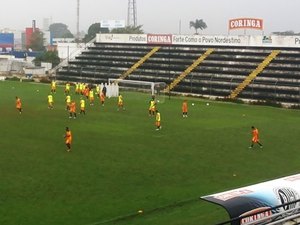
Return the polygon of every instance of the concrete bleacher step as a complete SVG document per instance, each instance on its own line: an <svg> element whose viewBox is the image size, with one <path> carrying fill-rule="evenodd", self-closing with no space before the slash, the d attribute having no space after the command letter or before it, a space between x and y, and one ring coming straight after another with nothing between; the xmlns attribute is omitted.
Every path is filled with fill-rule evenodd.
<svg viewBox="0 0 300 225"><path fill-rule="evenodd" d="M162 91L164 92L168 92L173 89L176 85L190 73L202 62L215 50L212 48L208 48L204 54L203 54L195 61L183 72L168 86Z"/></svg>
<svg viewBox="0 0 300 225"><path fill-rule="evenodd" d="M236 98L243 89L250 84L252 80L256 78L257 75L263 71L265 67L269 65L270 63L280 52L279 50L273 50L263 61L263 62L258 65L256 69L252 71L238 87L234 90L232 92L228 97L232 99Z"/></svg>
<svg viewBox="0 0 300 225"><path fill-rule="evenodd" d="M118 80L122 80L124 79L135 70L140 66L148 59L160 49L160 47L154 47L153 49L144 56L130 68L118 78Z"/></svg>

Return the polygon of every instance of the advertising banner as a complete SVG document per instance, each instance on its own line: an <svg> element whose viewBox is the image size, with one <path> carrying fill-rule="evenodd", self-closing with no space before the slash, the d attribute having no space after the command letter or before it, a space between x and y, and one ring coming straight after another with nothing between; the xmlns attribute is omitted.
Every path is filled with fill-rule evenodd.
<svg viewBox="0 0 300 225"><path fill-rule="evenodd" d="M295 209L294 213L298 212L300 206L299 202L290 204L276 209L271 209L274 207L295 201L296 200L300 199L300 174L294 175L253 185L228 191L201 197L201 199L220 205L226 209L232 219L238 217L247 216L232 224L241 225L271 216L276 214Z"/></svg>
<svg viewBox="0 0 300 225"><path fill-rule="evenodd" d="M262 19L254 18L238 18L234 19L230 19L229 22L229 30L236 29L254 29L263 30L263 21Z"/></svg>
<svg viewBox="0 0 300 225"><path fill-rule="evenodd" d="M125 26L125 20L101 20L100 23L101 28L124 28Z"/></svg>
<svg viewBox="0 0 300 225"><path fill-rule="evenodd" d="M14 34L12 33L0 33L0 48L13 48L14 46Z"/></svg>
<svg viewBox="0 0 300 225"><path fill-rule="evenodd" d="M171 45L172 43L172 35L170 34L147 34L147 43L150 44L154 44L167 45Z"/></svg>
<svg viewBox="0 0 300 225"><path fill-rule="evenodd" d="M147 42L147 35L145 34L97 34L96 38L96 42L111 43L124 43L141 44L146 44Z"/></svg>
<svg viewBox="0 0 300 225"><path fill-rule="evenodd" d="M300 36L267 36L255 35L257 36L245 35L228 36L224 35L182 35L160 34L110 34L97 34L96 42L111 43L120 43L143 44L170 45L189 45L212 46L238 46L245 47L249 46L252 47L283 47L300 48Z"/></svg>
<svg viewBox="0 0 300 225"><path fill-rule="evenodd" d="M172 43L175 45L212 45L229 46L227 45L236 46L245 46L249 45L249 37L247 36L216 36L196 35L173 35L172 38Z"/></svg>

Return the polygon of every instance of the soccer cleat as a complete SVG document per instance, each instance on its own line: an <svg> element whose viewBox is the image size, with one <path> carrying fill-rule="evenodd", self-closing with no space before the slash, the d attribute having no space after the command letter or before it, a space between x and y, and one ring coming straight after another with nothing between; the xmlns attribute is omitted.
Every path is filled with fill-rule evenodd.
<svg viewBox="0 0 300 225"><path fill-rule="evenodd" d="M263 148L263 146L260 146L260 148Z"/></svg>
<svg viewBox="0 0 300 225"><path fill-rule="evenodd" d="M252 149L254 147L250 146L249 145L249 149Z"/></svg>

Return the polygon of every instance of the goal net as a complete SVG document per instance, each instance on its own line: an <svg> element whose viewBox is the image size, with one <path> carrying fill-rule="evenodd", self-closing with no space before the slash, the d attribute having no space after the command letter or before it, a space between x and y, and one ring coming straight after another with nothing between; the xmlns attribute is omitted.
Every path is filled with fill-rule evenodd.
<svg viewBox="0 0 300 225"><path fill-rule="evenodd" d="M150 96L154 96L157 102L159 102L163 103L165 100L165 93L162 91L167 87L166 83L162 82L153 82L134 80L123 80L110 78L109 80L108 78L108 84L115 84L119 87L120 91L124 90L125 91L136 91L145 93L149 93Z"/></svg>

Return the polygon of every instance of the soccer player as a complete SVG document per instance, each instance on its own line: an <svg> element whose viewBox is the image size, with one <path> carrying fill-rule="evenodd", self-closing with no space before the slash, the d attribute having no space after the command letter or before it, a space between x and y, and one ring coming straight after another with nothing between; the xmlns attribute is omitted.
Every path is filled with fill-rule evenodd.
<svg viewBox="0 0 300 225"><path fill-rule="evenodd" d="M83 94L88 100L89 97L89 88L87 84L84 89Z"/></svg>
<svg viewBox="0 0 300 225"><path fill-rule="evenodd" d="M20 98L16 96L16 108L19 112L20 115L22 112L22 103Z"/></svg>
<svg viewBox="0 0 300 225"><path fill-rule="evenodd" d="M103 107L104 106L105 100L105 96L103 92L101 92L100 96L100 100Z"/></svg>
<svg viewBox="0 0 300 225"><path fill-rule="evenodd" d="M71 150L72 138L72 134L70 129L68 128L70 127L66 127L66 132L64 137L65 139L65 143L67 147L67 152L70 152Z"/></svg>
<svg viewBox="0 0 300 225"><path fill-rule="evenodd" d="M85 100L82 98L81 97L80 104L80 114L84 114L85 116Z"/></svg>
<svg viewBox="0 0 300 225"><path fill-rule="evenodd" d="M76 105L75 101L72 101L70 105L69 114L69 118L70 118L74 117L72 118L76 119Z"/></svg>
<svg viewBox="0 0 300 225"><path fill-rule="evenodd" d="M53 97L51 93L50 93L47 98L48 98L48 107L49 109L53 109L53 104L54 100L53 102Z"/></svg>
<svg viewBox="0 0 300 225"><path fill-rule="evenodd" d="M184 100L182 104L182 116L184 117L188 117L188 107L187 100Z"/></svg>
<svg viewBox="0 0 300 225"><path fill-rule="evenodd" d="M99 99L100 95L100 85L98 85L100 84L96 85L96 95Z"/></svg>
<svg viewBox="0 0 300 225"><path fill-rule="evenodd" d="M77 81L75 84L75 94L80 94L80 85Z"/></svg>
<svg viewBox="0 0 300 225"><path fill-rule="evenodd" d="M70 108L71 100L71 96L69 95L67 95L65 100L66 102L66 110L69 110Z"/></svg>
<svg viewBox="0 0 300 225"><path fill-rule="evenodd" d="M119 93L118 100L118 111L121 109L125 110L123 100L123 96L120 94Z"/></svg>
<svg viewBox="0 0 300 225"><path fill-rule="evenodd" d="M56 93L56 82L57 81L53 80L51 82L51 93Z"/></svg>
<svg viewBox="0 0 300 225"><path fill-rule="evenodd" d="M89 101L91 106L94 105L94 92L92 88L91 88L89 92Z"/></svg>
<svg viewBox="0 0 300 225"><path fill-rule="evenodd" d="M107 87L106 89L105 83L102 89L102 92L106 98Z"/></svg>
<svg viewBox="0 0 300 225"><path fill-rule="evenodd" d="M252 131L252 143L250 147L248 148L253 148L254 144L257 143L260 147L261 149L263 146L259 141L259 133L258 129L253 126L251 127Z"/></svg>
<svg viewBox="0 0 300 225"><path fill-rule="evenodd" d="M65 94L68 95L69 95L70 91L70 84L68 81L65 86Z"/></svg>
<svg viewBox="0 0 300 225"><path fill-rule="evenodd" d="M156 130L160 130L161 128L161 116L158 110L156 110L156 121L155 119L156 123L155 121Z"/></svg>
<svg viewBox="0 0 300 225"><path fill-rule="evenodd" d="M152 99L150 101L149 112L149 116L154 116L155 114L156 108L156 104L154 96L152 96Z"/></svg>

